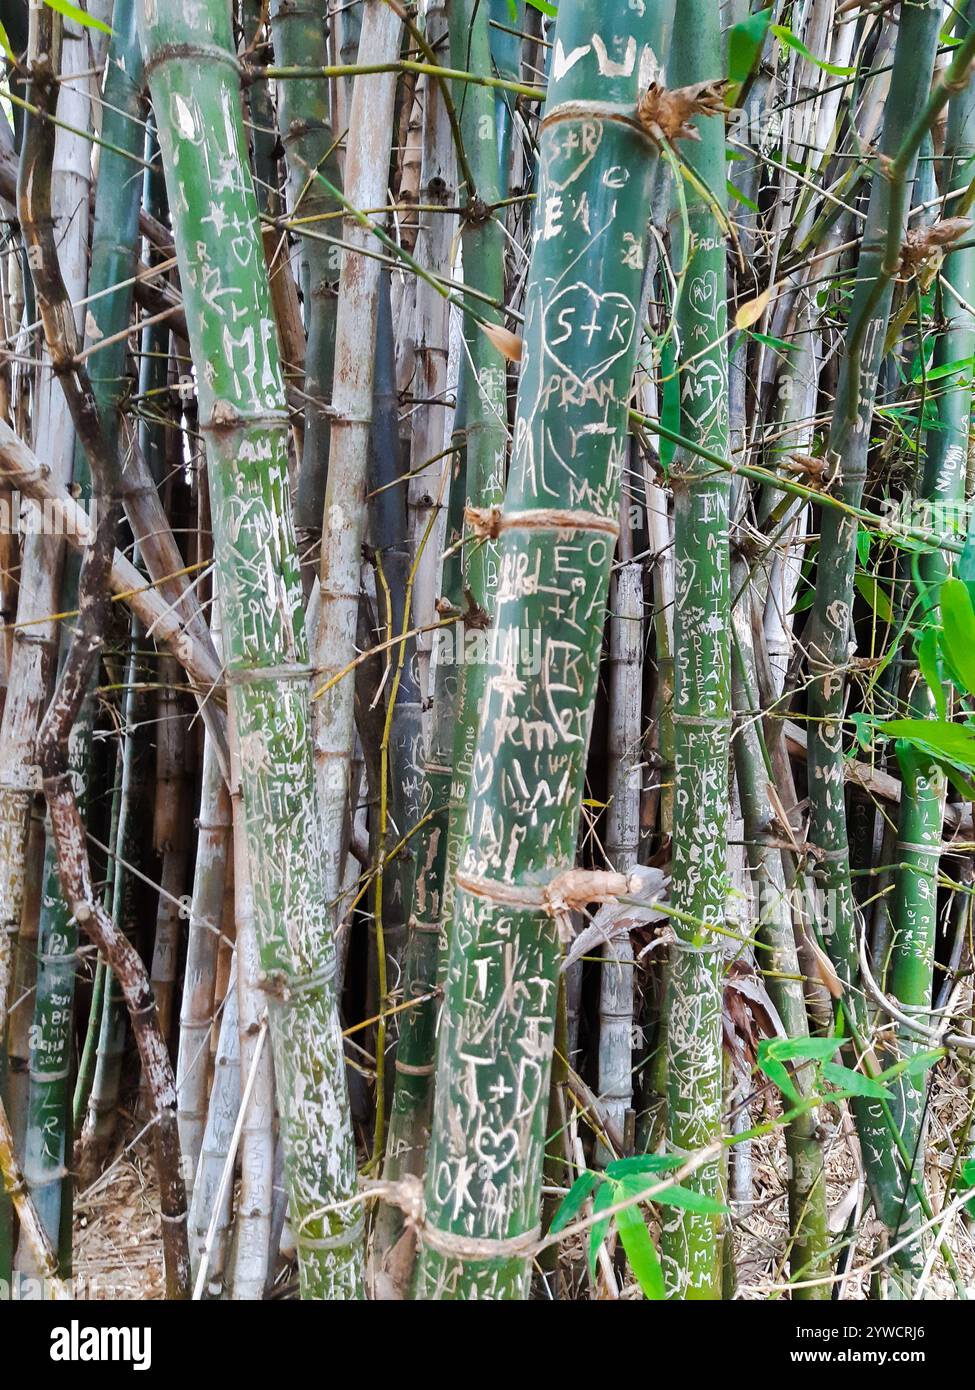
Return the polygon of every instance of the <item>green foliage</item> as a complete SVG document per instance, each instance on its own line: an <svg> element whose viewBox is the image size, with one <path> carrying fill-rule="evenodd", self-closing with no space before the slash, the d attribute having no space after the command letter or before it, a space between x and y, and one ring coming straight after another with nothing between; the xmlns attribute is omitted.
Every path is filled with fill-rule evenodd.
<svg viewBox="0 0 975 1390"><path fill-rule="evenodd" d="M785 47L792 49L808 61L825 72L838 77L849 77L855 72L855 68L842 66L830 63L816 57L808 48L787 26L779 25L771 25L770 29Z"/></svg>
<svg viewBox="0 0 975 1390"><path fill-rule="evenodd" d="M956 1187L962 1192L975 1189L975 1159L968 1159L962 1165L956 1181ZM975 1219L975 1196L966 1203L966 1210L971 1217Z"/></svg>
<svg viewBox="0 0 975 1390"><path fill-rule="evenodd" d="M48 6L66 18L74 21L85 27L93 28L108 34L112 33L111 27L67 0L43 0Z"/></svg>
<svg viewBox="0 0 975 1390"><path fill-rule="evenodd" d="M659 1185L661 1174L681 1167L685 1159L675 1155L644 1154L611 1161L603 1172L584 1170L576 1180L558 1208L550 1228L552 1235L564 1230L581 1214L584 1203L594 1193L592 1214L595 1219L589 1232L588 1259L590 1273L594 1278L599 1248L605 1240L614 1221L631 1269L647 1299L660 1301L665 1297L663 1277L657 1252L647 1227L637 1208L644 1201L663 1206L671 1206L709 1216L724 1215L727 1210L723 1204L705 1194L675 1183L666 1186L649 1197L645 1195ZM632 1203L609 1216L599 1215L622 1202Z"/></svg>
<svg viewBox="0 0 975 1390"><path fill-rule="evenodd" d="M740 89L752 74L756 67L765 41L773 11L769 8L756 12L730 29L727 37L728 75L736 90L732 94L732 101Z"/></svg>
<svg viewBox="0 0 975 1390"><path fill-rule="evenodd" d="M557 16L557 3L549 3L549 0L527 0L527 3L547 16L552 17ZM510 14L513 22L517 20L518 16L517 6L514 0L508 0Z"/></svg>

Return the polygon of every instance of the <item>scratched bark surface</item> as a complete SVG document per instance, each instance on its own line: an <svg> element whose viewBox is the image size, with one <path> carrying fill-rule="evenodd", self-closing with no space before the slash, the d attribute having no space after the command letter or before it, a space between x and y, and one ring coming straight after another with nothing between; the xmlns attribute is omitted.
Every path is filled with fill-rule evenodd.
<svg viewBox="0 0 975 1390"><path fill-rule="evenodd" d="M540 137L540 176L511 469L503 510L495 625L471 775L467 837L459 867L439 1045L434 1122L426 1188L426 1218L416 1291L423 1299L508 1299L525 1297L531 1243L536 1235L561 947L558 929L541 904L546 883L574 862L581 785L589 737L608 580L617 534L620 471L625 453L626 410L636 350L651 145L629 119L652 62L636 12L620 2L604 8L597 33L584 6L562 6L556 26L550 85ZM539 632L538 666L522 657L522 633Z"/></svg>
<svg viewBox="0 0 975 1390"><path fill-rule="evenodd" d="M714 1141L719 1133L722 1096L721 1013L722 939L693 924L724 925L728 889L726 875L730 709L728 477L689 452L678 454L673 467L674 519L674 784L672 899L688 921L676 924L678 939L670 957L667 1044L667 1145L676 1154L691 1153ZM701 183L687 194L687 230L674 218L687 268L686 289L678 304L680 421L685 437L725 458L729 452L726 257L724 233L713 205L725 206L723 121L720 117L696 117L701 142L682 146L682 153ZM673 1208L665 1212L662 1229L662 1264L670 1298L717 1297L717 1226L712 1216ZM710 0L678 0L668 83L673 86L717 80L723 71L719 16ZM716 1160L694 1174L691 1184L711 1198L717 1195L719 1172Z"/></svg>
<svg viewBox="0 0 975 1390"><path fill-rule="evenodd" d="M301 1287L308 1297L355 1298L361 1293L360 1219L355 1211L322 1212L330 1203L352 1194L355 1164L334 984L335 957L324 890L322 854L311 761L307 646L287 477L287 413L240 107L240 90L228 13L219 0L186 9L175 0L142 0L140 27L166 175L198 388L201 426L206 434L216 559L224 625L224 647L240 752L242 793L256 929L270 1016L290 1197L299 1245Z"/></svg>
<svg viewBox="0 0 975 1390"><path fill-rule="evenodd" d="M820 853L817 876L831 915L827 947L843 982L856 980L859 921L852 890L844 798L843 716L846 665L851 655L853 587L857 529L855 521L837 510L823 510L820 551L830 562L819 566L811 623L806 634L810 666L808 759L812 840ZM886 178L873 181L828 443L828 461L836 473L835 493L846 505L859 506L864 490L872 419L892 295L887 253L889 227L903 228L917 154L916 146L908 158L904 183L896 190ZM890 158L898 153L929 93L941 11L938 5L905 5L901 15L881 149ZM884 1225L896 1229L903 1203L904 1171L890 1137L891 1121L882 1102L857 1097L853 1102L868 1181ZM853 994L855 1022L862 1032L866 1019Z"/></svg>

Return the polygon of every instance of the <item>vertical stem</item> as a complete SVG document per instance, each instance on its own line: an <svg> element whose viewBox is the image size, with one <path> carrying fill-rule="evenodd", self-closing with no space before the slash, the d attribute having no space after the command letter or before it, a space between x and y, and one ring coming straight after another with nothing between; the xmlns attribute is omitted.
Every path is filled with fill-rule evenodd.
<svg viewBox="0 0 975 1390"><path fill-rule="evenodd" d="M728 477L689 453L675 457L672 473L674 500L674 781L672 895L674 907L695 921L718 925L725 917L730 703ZM726 268L725 232L714 209L726 207L725 147L722 117L696 117L700 141L686 147L684 158L700 182L687 189L687 234L681 258L688 263L686 287L678 306L681 431L688 438L726 457L729 451ZM673 1153L690 1154L712 1142L719 1135L722 1092L722 946L719 938L678 923L670 961L667 1036L667 1143ZM669 1296L686 1300L719 1297L719 1264L715 1218L705 1214L668 1209L662 1228L662 1261ZM677 0L668 80L675 86L718 79L723 71L719 13L709 0ZM699 1169L690 1181L697 1190L716 1197L720 1170L716 1161Z"/></svg>

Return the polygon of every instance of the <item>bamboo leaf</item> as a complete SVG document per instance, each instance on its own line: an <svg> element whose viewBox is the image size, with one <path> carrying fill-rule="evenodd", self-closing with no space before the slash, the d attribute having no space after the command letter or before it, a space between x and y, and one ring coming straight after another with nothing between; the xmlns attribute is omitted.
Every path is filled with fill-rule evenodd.
<svg viewBox="0 0 975 1390"><path fill-rule="evenodd" d="M967 1159L962 1164L956 1181L956 1185L960 1192L975 1188L975 1159ZM975 1218L975 1196L966 1203L966 1210L971 1217Z"/></svg>
<svg viewBox="0 0 975 1390"><path fill-rule="evenodd" d="M586 1199L601 1180L601 1175L591 1170L585 1170L575 1181L561 1203L551 1223L551 1233L557 1233L570 1224L580 1210Z"/></svg>
<svg viewBox="0 0 975 1390"><path fill-rule="evenodd" d="M885 1083L902 1075L917 1077L922 1075L939 1060L946 1055L946 1048L935 1048L904 1059L881 1072L877 1075L876 1080Z"/></svg>
<svg viewBox="0 0 975 1390"><path fill-rule="evenodd" d="M44 0L45 4L66 18L70 19L86 27L93 28L108 34L112 33L111 27L96 17L89 14L68 0Z"/></svg>
<svg viewBox="0 0 975 1390"><path fill-rule="evenodd" d="M854 74L856 68L836 65L816 57L802 41L786 26L778 25L771 25L770 29L786 47L793 49L809 62L830 75L841 77L848 77Z"/></svg>
<svg viewBox="0 0 975 1390"><path fill-rule="evenodd" d="M889 1091L882 1083L861 1073L836 1063L824 1062L821 1069L824 1079L851 1095L880 1099L889 1098Z"/></svg>
<svg viewBox="0 0 975 1390"><path fill-rule="evenodd" d="M670 1206L705 1215L726 1215L728 1210L726 1205L704 1193L699 1192L679 1184L674 1184L653 1195L649 1200L658 1205ZM631 1188L632 1179L628 1179L624 1184L628 1195L636 1195L636 1190Z"/></svg>
<svg viewBox="0 0 975 1390"><path fill-rule="evenodd" d="M658 1173L672 1170L680 1167L683 1161L679 1155L641 1155L615 1160L609 1163L605 1170L607 1176L618 1179L645 1173Z"/></svg>
<svg viewBox="0 0 975 1390"><path fill-rule="evenodd" d="M7 32L2 22L0 22L0 45L7 59L12 67L16 67L16 58L13 52Z"/></svg>
<svg viewBox="0 0 975 1390"><path fill-rule="evenodd" d="M963 680L965 690L970 693L975 692L975 612L967 586L959 579L946 579L941 587L939 598L942 621L942 645L948 660Z"/></svg>
<svg viewBox="0 0 975 1390"><path fill-rule="evenodd" d="M748 80L756 66L767 34L773 10L769 9L759 11L731 27L727 36L728 74L731 81L739 87Z"/></svg>
<svg viewBox="0 0 975 1390"><path fill-rule="evenodd" d="M656 1301L665 1299L665 1286L659 1258L653 1241L638 1208L626 1208L616 1213L616 1225L630 1267L647 1299Z"/></svg>
<svg viewBox="0 0 975 1390"><path fill-rule="evenodd" d="M921 633L915 645L919 668L932 694L939 720L947 721L947 701L943 682L940 673L938 659L938 640L936 628L928 626Z"/></svg>
<svg viewBox="0 0 975 1390"><path fill-rule="evenodd" d="M965 726L944 720L899 719L877 723L878 731L891 737L904 739L941 757L946 758L964 768L975 768L975 732Z"/></svg>
<svg viewBox="0 0 975 1390"><path fill-rule="evenodd" d="M769 1055L768 1050L769 1044L766 1040L759 1043L757 1063L759 1068L770 1080L774 1082L788 1099L794 1103L799 1103L801 1098L784 1063Z"/></svg>
<svg viewBox="0 0 975 1390"><path fill-rule="evenodd" d="M590 1276L595 1280L598 1252L609 1231L612 1218L606 1218L594 1223L590 1230L588 1250L588 1260ZM593 1216L597 1215L620 1199L617 1185L611 1182L604 1182L597 1192L593 1202Z"/></svg>
<svg viewBox="0 0 975 1390"><path fill-rule="evenodd" d="M808 1037L793 1039L776 1039L760 1045L766 1047L766 1055L781 1061L800 1059L827 1060L834 1055L839 1045L839 1040L835 1038L816 1038Z"/></svg>
<svg viewBox="0 0 975 1390"><path fill-rule="evenodd" d="M761 318L770 300L773 287L769 287L754 299L745 303L736 311L735 320L735 327L739 330L745 330Z"/></svg>
<svg viewBox="0 0 975 1390"><path fill-rule="evenodd" d="M855 576L854 582L857 590L882 622L892 624L894 620L892 604L888 593L873 576L858 572Z"/></svg>

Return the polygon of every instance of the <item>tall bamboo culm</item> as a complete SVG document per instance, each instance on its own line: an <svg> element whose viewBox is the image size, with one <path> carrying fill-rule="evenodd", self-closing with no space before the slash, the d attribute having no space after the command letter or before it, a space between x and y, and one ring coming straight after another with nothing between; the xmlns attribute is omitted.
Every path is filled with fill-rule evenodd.
<svg viewBox="0 0 975 1390"><path fill-rule="evenodd" d="M892 297L892 279L898 268L918 149L926 129L934 56L942 13L938 4L902 6L880 148L886 168L873 176L829 435L827 457L836 478L832 491L846 506L859 506L865 485L870 433ZM849 516L831 508L823 508L814 606L804 637L810 670L808 756L811 825L810 838L818 851L816 877L824 908L820 927L837 972L845 985L855 984L858 971L858 915L852 889L844 795L843 716L852 622L857 525ZM853 1104L867 1179L877 1212L888 1231L897 1227L903 1207L905 1178L899 1140L886 1102L854 1097ZM862 1036L866 1030L865 1012L855 993L846 992L849 1022ZM909 1267L916 1262L917 1250L910 1248L894 1259Z"/></svg>
<svg viewBox="0 0 975 1390"><path fill-rule="evenodd" d="M257 938L270 1019L290 1199L298 1243L301 1292L305 1298L355 1298L361 1295L361 1220L354 1208L329 1209L355 1191L355 1159L334 983L335 957L326 898L310 746L308 657L287 474L288 421L240 106L239 76L228 12L218 0L185 11L177 0L142 2L140 30L165 169L191 347L197 372L201 429L205 435L228 681L241 751L242 796Z"/></svg>
<svg viewBox="0 0 975 1390"><path fill-rule="evenodd" d="M494 632L471 775L467 836L458 871L438 1057L434 1122L426 1185L426 1216L415 1288L420 1299L521 1299L527 1294L530 1255L537 1233L561 945L558 925L548 909L552 882L574 862L581 787L589 738L602 625L618 523L620 473L626 454L626 412L636 353L647 201L655 150L633 121L645 59L642 20L621 0L610 5L562 5L556 25L551 78L540 133L540 171L511 471L500 523L499 571ZM537 662L522 660L520 643L524 632L539 635Z"/></svg>
<svg viewBox="0 0 975 1390"><path fill-rule="evenodd" d="M677 454L671 472L674 501L674 776L672 902L692 923L721 926L725 917L730 709L728 477L689 452ZM725 137L722 115L696 117L700 142L684 146L684 157L697 178L687 189L687 227L674 217L680 264L687 264L686 284L675 314L681 347L678 358L681 433L694 442L727 458L729 442L725 228L720 217L726 204ZM720 1131L722 1088L722 939L713 933L679 922L668 974L667 1077L667 1145L674 1154L692 1153L714 1142ZM719 1297L719 1263L715 1217L674 1208L666 1212L662 1228L662 1264L669 1297L689 1300ZM711 0L677 0L668 76L671 86L719 80L724 70L719 14ZM690 1181L698 1191L717 1197L720 1170L716 1159L698 1170Z"/></svg>

